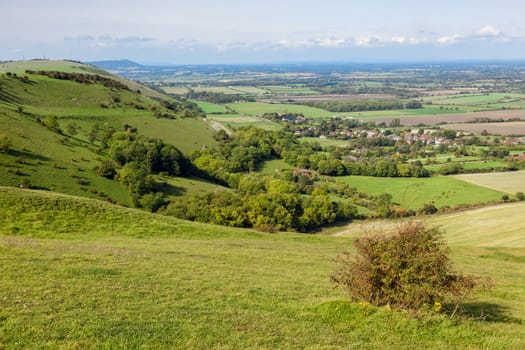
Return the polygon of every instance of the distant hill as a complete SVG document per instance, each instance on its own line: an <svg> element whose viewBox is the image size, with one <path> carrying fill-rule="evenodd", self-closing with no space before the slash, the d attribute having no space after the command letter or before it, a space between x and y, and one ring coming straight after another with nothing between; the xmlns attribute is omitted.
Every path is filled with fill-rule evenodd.
<svg viewBox="0 0 525 350"><path fill-rule="evenodd" d="M105 70L112 71L126 70L135 69L141 69L145 67L140 64L130 60L124 59L119 60L108 60L100 61L86 62L91 65Z"/></svg>

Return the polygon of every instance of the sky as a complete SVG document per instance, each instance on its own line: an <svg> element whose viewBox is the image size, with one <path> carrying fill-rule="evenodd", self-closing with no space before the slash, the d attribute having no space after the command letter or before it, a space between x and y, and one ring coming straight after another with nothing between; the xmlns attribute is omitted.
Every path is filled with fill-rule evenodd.
<svg viewBox="0 0 525 350"><path fill-rule="evenodd" d="M40 58L59 59L72 59L86 61L128 59L145 64L215 64L310 62L406 62L472 60L525 60L525 0L509 0L490 1L476 0L278 0L189 0L156 0L140 1L132 0L48 1L22 0L12 1L0 0L2 17L0 24L0 60L14 60Z"/></svg>

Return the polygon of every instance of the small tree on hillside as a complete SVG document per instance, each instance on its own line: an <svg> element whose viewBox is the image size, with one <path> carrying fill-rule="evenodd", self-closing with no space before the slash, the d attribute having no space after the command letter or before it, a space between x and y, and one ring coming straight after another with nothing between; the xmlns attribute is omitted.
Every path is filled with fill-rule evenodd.
<svg viewBox="0 0 525 350"><path fill-rule="evenodd" d="M399 309L418 309L425 305L432 305L446 301L451 301L458 305L469 293L475 287L475 279L470 276L465 276L453 272L448 256L448 249L439 230L435 228L427 228L422 223L411 221L398 225L396 232L391 235L379 234L365 236L355 240L356 256L346 252L338 259L342 266L332 274L331 279L340 286L346 289L353 300L365 301L377 306L386 305Z"/></svg>
<svg viewBox="0 0 525 350"><path fill-rule="evenodd" d="M2 133L0 133L0 150L2 153L6 153L8 152L10 147L11 147L11 142L10 138L6 135Z"/></svg>

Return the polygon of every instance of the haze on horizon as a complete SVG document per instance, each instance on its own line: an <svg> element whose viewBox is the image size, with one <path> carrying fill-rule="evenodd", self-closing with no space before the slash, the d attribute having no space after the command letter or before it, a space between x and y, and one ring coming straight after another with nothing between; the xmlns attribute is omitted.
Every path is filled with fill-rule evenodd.
<svg viewBox="0 0 525 350"><path fill-rule="evenodd" d="M154 0L142 2L92 0L88 2L75 0L69 1L52 0L48 1L21 0L2 4L2 17L0 36L0 60L14 60L38 58L60 59L64 58L89 61L127 58L141 63L156 64L267 63L337 61L378 62L456 60L525 60L525 24L522 19L525 11L525 2L514 0L483 2L471 0L404 0L394 1L380 0L358 1L328 0L267 0L218 2L209 0L177 1Z"/></svg>

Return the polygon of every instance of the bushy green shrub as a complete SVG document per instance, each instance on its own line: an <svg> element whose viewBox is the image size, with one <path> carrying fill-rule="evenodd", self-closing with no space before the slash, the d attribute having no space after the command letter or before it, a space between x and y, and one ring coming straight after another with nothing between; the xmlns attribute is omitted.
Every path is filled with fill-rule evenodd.
<svg viewBox="0 0 525 350"><path fill-rule="evenodd" d="M356 256L346 252L338 259L341 264L340 268L332 274L331 279L336 283L347 290L351 298L358 301L365 301L377 306L388 305L393 308L417 310L425 305L433 305L437 303L452 302L457 304L463 300L475 286L475 279L471 276L465 276L453 272L448 256L448 249L439 230L435 228L429 228L420 222L409 221L399 225L394 233L390 235L380 234L368 234L354 242L356 249Z"/></svg>

